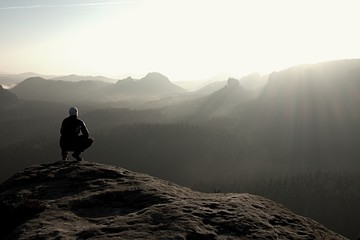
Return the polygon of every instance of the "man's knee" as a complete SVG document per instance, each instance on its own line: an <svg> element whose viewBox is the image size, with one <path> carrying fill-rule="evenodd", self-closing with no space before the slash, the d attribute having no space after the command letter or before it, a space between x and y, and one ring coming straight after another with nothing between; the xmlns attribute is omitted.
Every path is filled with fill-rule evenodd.
<svg viewBox="0 0 360 240"><path fill-rule="evenodd" d="M94 138L90 137L89 137L85 139L84 140L82 143L81 149L82 148L84 150L88 148L93 144L94 140Z"/></svg>
<svg viewBox="0 0 360 240"><path fill-rule="evenodd" d="M89 147L93 144L94 140L94 138L90 137L87 139L87 147Z"/></svg>

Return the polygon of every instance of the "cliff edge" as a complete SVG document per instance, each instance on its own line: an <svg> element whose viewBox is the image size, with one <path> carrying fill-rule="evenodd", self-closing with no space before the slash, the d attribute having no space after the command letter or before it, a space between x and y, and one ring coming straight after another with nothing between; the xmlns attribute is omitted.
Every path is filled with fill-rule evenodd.
<svg viewBox="0 0 360 240"><path fill-rule="evenodd" d="M281 205L262 197L249 194L218 193L214 194L200 193L148 175L134 172L118 167L89 162L60 161L50 164L44 164L30 167L18 173L0 185L1 239L147 239L207 239L327 239L347 239L329 230L313 220L295 214Z"/></svg>

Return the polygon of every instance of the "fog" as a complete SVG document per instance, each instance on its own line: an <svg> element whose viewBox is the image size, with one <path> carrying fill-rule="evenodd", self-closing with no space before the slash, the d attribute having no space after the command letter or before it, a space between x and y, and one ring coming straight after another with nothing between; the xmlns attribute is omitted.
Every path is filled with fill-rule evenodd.
<svg viewBox="0 0 360 240"><path fill-rule="evenodd" d="M308 65L301 65L273 72L268 75L252 74L239 79L225 78L217 83L209 83L194 91L189 91L173 83L165 75L152 72L139 79L128 78L110 82L105 79L85 79L75 80L37 76L19 80L12 89L0 89L0 181L4 180L25 167L35 164L61 160L59 144L59 131L61 122L68 114L68 108L76 105L79 109L79 118L83 119L96 143L82 155L86 160L120 166L131 170L143 172L201 191L214 192L248 192L267 197L281 203L297 213L313 218L331 229L351 238L359 235L356 216L360 215L358 186L360 181L359 169L360 121L360 60L340 60Z"/></svg>

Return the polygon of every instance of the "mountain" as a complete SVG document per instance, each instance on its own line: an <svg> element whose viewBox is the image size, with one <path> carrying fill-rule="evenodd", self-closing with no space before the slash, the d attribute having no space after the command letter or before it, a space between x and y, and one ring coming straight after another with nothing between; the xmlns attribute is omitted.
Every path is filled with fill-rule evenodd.
<svg viewBox="0 0 360 240"><path fill-rule="evenodd" d="M220 116L220 117L228 115L234 107L239 105L249 100L250 100L251 96L250 92L240 85L239 80L230 77L227 81L227 85L209 96L206 99L199 109L199 112L204 113L208 118Z"/></svg>
<svg viewBox="0 0 360 240"><path fill-rule="evenodd" d="M101 100L96 99L94 93L100 89L110 85L110 83L108 83L97 81L89 81L71 82L59 80L57 81L48 80L38 77L33 77L25 80L21 82L10 90L16 94L19 98L27 100L35 100L55 102L76 101L88 101L92 102Z"/></svg>
<svg viewBox="0 0 360 240"><path fill-rule="evenodd" d="M88 162L59 161L54 163L38 165L26 169L18 173L0 185L1 235L3 239L106 239L110 238L129 239L264 239L346 239L340 235L329 230L315 221L295 214L281 205L262 197L248 194L207 194L194 191L144 174L133 172L117 167Z"/></svg>
<svg viewBox="0 0 360 240"><path fill-rule="evenodd" d="M97 102L99 103L129 100L139 99L143 101L147 100L148 97L158 97L182 93L184 90L170 82L168 78L158 73L150 73L140 80L135 80L131 78L124 79L114 83L99 81L88 80L75 82L59 80L48 80L38 77L29 78L21 82L12 89L10 90L20 98L27 100L35 100L61 102L88 102L92 103Z"/></svg>
<svg viewBox="0 0 360 240"><path fill-rule="evenodd" d="M118 81L114 86L108 93L113 95L142 96L164 96L182 93L185 91L178 86L174 84L165 76L159 73L153 72L146 75L146 76L138 80L133 79L130 77Z"/></svg>
<svg viewBox="0 0 360 240"><path fill-rule="evenodd" d="M50 79L53 80L60 80L73 82L86 81L96 81L111 82L111 83L115 82L115 79L108 78L103 76L81 76L73 74L65 76L61 76L54 78Z"/></svg>
<svg viewBox="0 0 360 240"><path fill-rule="evenodd" d="M16 95L5 89L0 84L0 108L4 107L8 107L16 105L20 102L19 101Z"/></svg>
<svg viewBox="0 0 360 240"><path fill-rule="evenodd" d="M208 79L189 81L178 81L174 83L178 85L189 91L196 93L197 92L201 93L203 91L209 90L208 94L212 94L212 89L218 88L215 90L218 90L223 87L227 82L223 80L229 78L228 74L222 73L224 74L218 74ZM252 73L247 75L246 75L239 78L239 81L242 86L248 90L256 90L263 87L267 82L268 78L268 74L262 75L258 73Z"/></svg>
<svg viewBox="0 0 360 240"><path fill-rule="evenodd" d="M194 92L214 83L224 81L224 79L230 78L228 77L230 76L226 73L219 73L208 78L200 79L193 79L193 77L192 76L188 76L187 78L183 80L179 80L173 83L185 89L190 92Z"/></svg>
<svg viewBox="0 0 360 240"><path fill-rule="evenodd" d="M209 84L194 92L194 94L198 95L202 95L203 96L212 94L217 91L226 86L226 81L218 81Z"/></svg>
<svg viewBox="0 0 360 240"><path fill-rule="evenodd" d="M165 114L173 118L180 117L184 117L193 121L202 121L210 119L228 117L233 109L234 108L243 104L255 98L260 95L261 89L254 87L259 86L255 79L264 78L259 75L255 74L238 80L234 78L230 78L226 81L219 81L211 83L204 87L196 91L183 95L178 98L165 99L160 103L167 103L162 105L158 104L160 106L165 107ZM247 86L254 86L249 90L243 87L241 80L248 81ZM253 85L249 82L254 81Z"/></svg>
<svg viewBox="0 0 360 240"><path fill-rule="evenodd" d="M239 80L232 78L228 78L226 85L209 95L198 98L185 101L176 105L170 106L163 111L168 116L172 118L176 118L183 117L188 120L197 122L200 121L204 121L215 118L221 118L229 116L233 109L238 106L248 101L254 97L252 93L244 88L240 85Z"/></svg>
<svg viewBox="0 0 360 240"><path fill-rule="evenodd" d="M338 169L340 160L342 167L351 168L358 160L359 155L357 150L360 143L360 60L341 60L315 64L303 65L272 73L269 77L269 81L259 98L233 112L232 116L237 116L242 126L246 126L247 135L255 137L257 149L262 149L263 158L272 158L278 161L291 161L293 168L297 169L305 162L311 162L311 166L323 169Z"/></svg>
<svg viewBox="0 0 360 240"><path fill-rule="evenodd" d="M27 72L28 73L16 74L11 74L1 73L0 76L0 85L13 86L26 79L32 77L52 78L56 77L53 75L42 75L37 73Z"/></svg>
<svg viewBox="0 0 360 240"><path fill-rule="evenodd" d="M244 76L239 80L241 85L245 87L246 89L251 90L255 90L261 88L265 86L268 80L269 75L261 75L258 73L254 73Z"/></svg>

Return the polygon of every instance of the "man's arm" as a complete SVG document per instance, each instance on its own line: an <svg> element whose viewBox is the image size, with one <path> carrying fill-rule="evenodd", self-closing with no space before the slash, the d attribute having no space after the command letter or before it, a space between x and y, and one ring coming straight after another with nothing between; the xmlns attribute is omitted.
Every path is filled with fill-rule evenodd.
<svg viewBox="0 0 360 240"><path fill-rule="evenodd" d="M63 135L63 126L64 122L62 122L60 129L60 134Z"/></svg>
<svg viewBox="0 0 360 240"><path fill-rule="evenodd" d="M86 137L89 137L89 132L84 122L82 122L81 129L82 134Z"/></svg>

